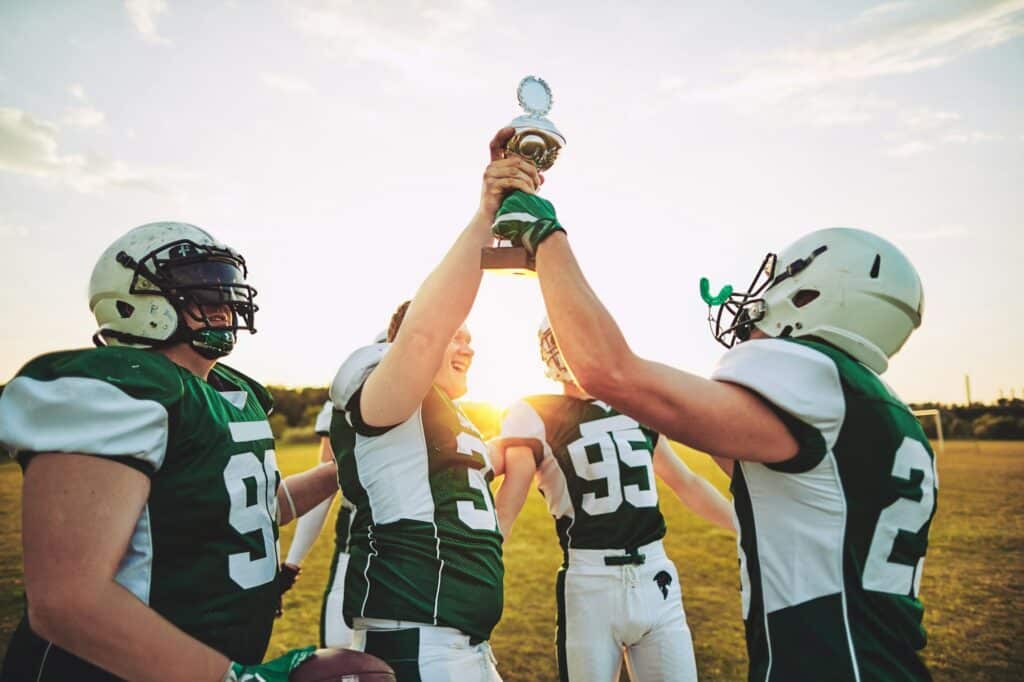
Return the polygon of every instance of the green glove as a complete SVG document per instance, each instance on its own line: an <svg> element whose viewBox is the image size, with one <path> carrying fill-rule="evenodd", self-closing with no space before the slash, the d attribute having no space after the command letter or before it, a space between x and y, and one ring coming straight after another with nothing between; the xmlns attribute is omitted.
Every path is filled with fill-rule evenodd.
<svg viewBox="0 0 1024 682"><path fill-rule="evenodd" d="M224 682L288 682L290 673L313 655L316 647L310 646L305 648L290 651L280 657L259 665L247 666L233 662Z"/></svg>
<svg viewBox="0 0 1024 682"><path fill-rule="evenodd" d="M542 241L556 232L566 232L558 222L554 207L550 202L541 197L516 190L504 199L497 213L491 232L499 239L510 241L513 245L522 246L532 255L536 255L536 249Z"/></svg>

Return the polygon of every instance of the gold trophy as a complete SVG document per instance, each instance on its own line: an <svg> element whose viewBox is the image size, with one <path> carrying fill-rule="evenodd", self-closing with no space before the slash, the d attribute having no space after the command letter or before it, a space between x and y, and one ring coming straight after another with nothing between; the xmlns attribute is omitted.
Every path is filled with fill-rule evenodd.
<svg viewBox="0 0 1024 682"><path fill-rule="evenodd" d="M545 80L532 76L526 76L520 83L517 90L519 104L527 113L516 118L508 125L516 130L506 146L508 152L515 153L529 160L542 172L548 170L554 163L560 150L566 143L565 138L551 121L545 117L552 105L552 94ZM535 271L534 258L522 247L514 246L498 239L496 246L482 248L481 259L481 269L510 272L514 274L526 274Z"/></svg>

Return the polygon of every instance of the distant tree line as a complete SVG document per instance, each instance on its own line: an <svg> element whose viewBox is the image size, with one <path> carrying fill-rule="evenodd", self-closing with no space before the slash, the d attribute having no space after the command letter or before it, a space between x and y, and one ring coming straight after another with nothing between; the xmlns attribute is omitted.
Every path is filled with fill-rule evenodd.
<svg viewBox="0 0 1024 682"><path fill-rule="evenodd" d="M1024 399L999 399L995 403L948 404L931 402L911 404L912 409L939 409L945 438L1010 439L1024 439ZM315 440L313 429L316 417L328 397L328 389L324 387L289 388L282 386L267 386L274 398L275 407L269 421L276 438L286 437L290 440ZM500 424L500 413L490 404L464 401L460 404L486 438L496 435ZM936 437L934 420L927 418L922 423L929 437Z"/></svg>
<svg viewBox="0 0 1024 682"><path fill-rule="evenodd" d="M935 403L911 404L912 409L936 409L940 411L943 434L947 438L1005 439L1024 439L1024 399L1001 399L992 404L974 403L966 405ZM926 432L931 437L936 437L934 419L928 418L921 420Z"/></svg>

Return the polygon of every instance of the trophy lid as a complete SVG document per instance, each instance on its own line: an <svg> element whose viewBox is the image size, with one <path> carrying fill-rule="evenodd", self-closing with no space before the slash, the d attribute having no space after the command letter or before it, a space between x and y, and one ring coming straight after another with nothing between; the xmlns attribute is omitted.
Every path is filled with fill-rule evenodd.
<svg viewBox="0 0 1024 682"><path fill-rule="evenodd" d="M517 89L517 97L520 105L527 113L516 118L508 125L518 132L527 129L537 129L548 133L556 137L564 147L565 138L553 123L544 116L550 111L553 100L550 88L544 79L530 75L522 79Z"/></svg>
<svg viewBox="0 0 1024 682"><path fill-rule="evenodd" d="M563 146L565 145L565 138L550 120L546 118L530 115L521 115L508 124L508 127L512 127L518 132L529 129L540 130L548 133L556 137Z"/></svg>

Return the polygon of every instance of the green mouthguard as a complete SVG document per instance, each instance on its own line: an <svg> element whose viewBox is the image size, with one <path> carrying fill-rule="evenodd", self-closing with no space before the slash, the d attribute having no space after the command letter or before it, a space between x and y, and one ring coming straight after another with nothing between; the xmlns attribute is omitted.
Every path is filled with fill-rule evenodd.
<svg viewBox="0 0 1024 682"><path fill-rule="evenodd" d="M717 295L712 296L710 292L710 284L708 278L702 277L700 280L700 295L704 302L710 306L719 306L728 301L733 292L733 287L727 284L721 289Z"/></svg>

